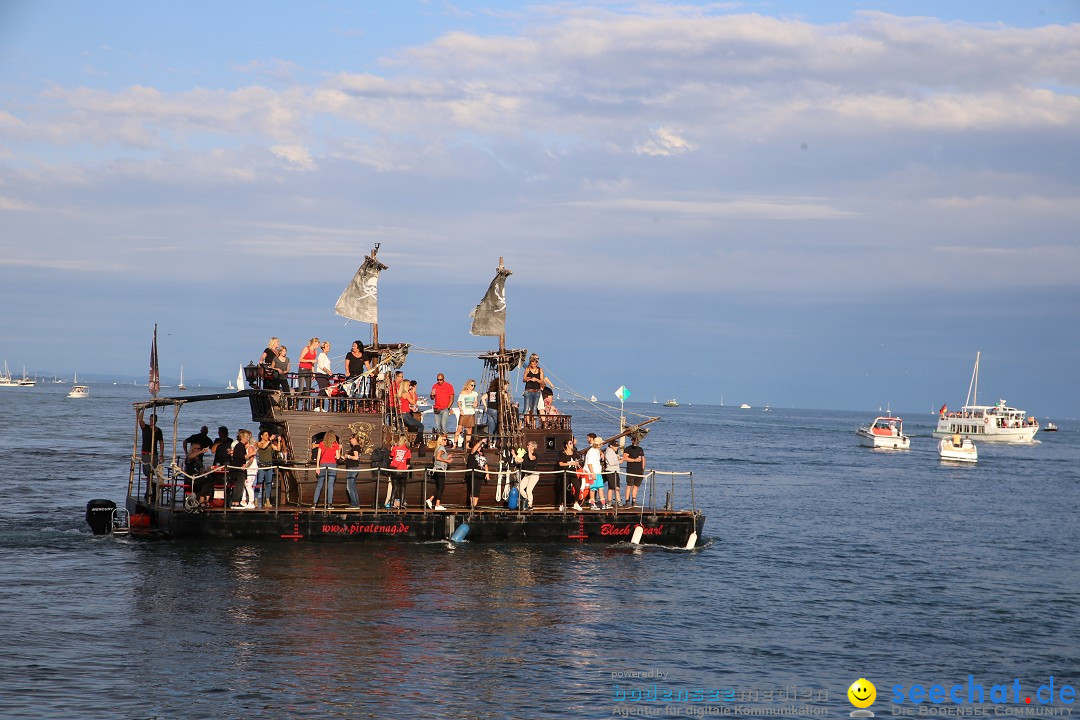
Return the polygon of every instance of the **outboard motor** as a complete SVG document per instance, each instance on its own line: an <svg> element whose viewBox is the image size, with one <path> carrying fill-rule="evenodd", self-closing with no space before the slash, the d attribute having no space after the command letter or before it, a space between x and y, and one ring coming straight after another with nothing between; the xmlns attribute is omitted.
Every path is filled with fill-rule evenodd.
<svg viewBox="0 0 1080 720"><path fill-rule="evenodd" d="M114 516L116 511L116 506L115 502L105 499L95 499L87 502L86 513L86 521L90 527L94 535L103 535L112 533Z"/></svg>

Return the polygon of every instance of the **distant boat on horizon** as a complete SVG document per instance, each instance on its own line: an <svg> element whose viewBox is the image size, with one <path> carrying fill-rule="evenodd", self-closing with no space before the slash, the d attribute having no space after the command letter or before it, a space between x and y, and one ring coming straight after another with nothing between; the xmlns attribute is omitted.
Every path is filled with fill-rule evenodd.
<svg viewBox="0 0 1080 720"><path fill-rule="evenodd" d="M73 383L67 397L72 398L85 398L89 396L89 387L86 385L79 385L77 379L77 371L75 372Z"/></svg>
<svg viewBox="0 0 1080 720"><path fill-rule="evenodd" d="M26 369L24 365L22 379L16 381L16 385L23 387L32 387L36 385L36 379L32 379L27 376Z"/></svg>
<svg viewBox="0 0 1080 720"><path fill-rule="evenodd" d="M6 359L5 358L3 372L0 376L0 387L16 387L21 386L19 382L12 378L10 371L9 371Z"/></svg>
<svg viewBox="0 0 1080 720"><path fill-rule="evenodd" d="M665 407L677 407L680 405L675 398L667 400L664 404Z"/></svg>
<svg viewBox="0 0 1080 720"><path fill-rule="evenodd" d="M182 391L186 390L186 386L183 379L183 365L181 365L180 374L180 379L179 383L177 387L178 390Z"/></svg>

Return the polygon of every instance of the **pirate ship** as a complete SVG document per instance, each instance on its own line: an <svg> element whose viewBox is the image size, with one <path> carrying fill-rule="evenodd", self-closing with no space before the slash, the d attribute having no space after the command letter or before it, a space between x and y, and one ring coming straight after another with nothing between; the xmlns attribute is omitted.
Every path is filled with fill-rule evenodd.
<svg viewBox="0 0 1080 720"><path fill-rule="evenodd" d="M505 284L512 272L501 261L485 295L472 312L472 335L498 337L498 349L477 355L483 366L482 387L498 387L497 418L484 447L489 479L481 485L478 505L469 507L468 474L460 460L447 470L442 511L425 504L431 492L435 434L406 421L396 397L393 373L405 363L411 345L403 342L384 342L379 338L377 292L380 273L389 268L377 259L378 245L365 259L334 307L338 314L372 326L365 372L338 380L320 392L283 392L263 369L251 362L244 370L247 387L236 392L176 397L156 397L153 374L156 369L156 329L151 362L151 399L133 404L136 414L165 429L162 459L140 452L141 426L136 424L124 508L106 500L90 500L86 518L95 534L115 532L142 538L236 539L297 542L318 541L431 541L605 543L631 542L692 549L703 531L704 514L696 508L692 473L647 471L637 506L575 511L576 474L549 470L574 433L572 415L523 415L508 393L512 373L524 364L527 350L507 348ZM185 472L179 437L179 420L188 404L248 402L253 422L285 443L283 458L274 461L272 491L264 504L252 509L231 508L229 468L212 467L204 473ZM312 447L332 431L339 438L359 437L363 447L358 468L337 468L337 503L314 503L319 466ZM384 450L403 434L413 449L412 466L394 479L407 479L401 507L386 507L391 475ZM521 472L513 460L530 441L536 442L540 478L529 510L513 502ZM194 487L209 476L215 482L210 501L198 503ZM623 425L615 438L645 435L650 418L634 425ZM350 474L358 503L341 492ZM674 509L677 502L689 503L685 509Z"/></svg>

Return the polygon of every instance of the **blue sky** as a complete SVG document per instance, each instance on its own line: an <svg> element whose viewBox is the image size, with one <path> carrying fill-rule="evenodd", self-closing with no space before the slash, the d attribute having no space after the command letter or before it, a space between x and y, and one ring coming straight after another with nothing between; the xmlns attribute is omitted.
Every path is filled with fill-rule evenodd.
<svg viewBox="0 0 1080 720"><path fill-rule="evenodd" d="M625 383L635 398L782 406L915 411L962 402L976 350L983 351L981 397L1006 399L1040 416L1075 416L1080 394L1072 373L1080 360L1080 197L1080 4L1073 2L410 3L69 3L8 1L0 5L0 357L42 373L143 375L152 324L159 323L163 372L224 383L275 334L296 350L313 334L335 342L335 355L370 330L333 315L333 303L372 244L382 243L380 338L415 343L407 372L425 382L441 369L457 382L480 368L449 354L489 348L492 341L468 336L468 312L479 300L501 255L511 270L508 344L537 351L567 387L605 397Z"/></svg>

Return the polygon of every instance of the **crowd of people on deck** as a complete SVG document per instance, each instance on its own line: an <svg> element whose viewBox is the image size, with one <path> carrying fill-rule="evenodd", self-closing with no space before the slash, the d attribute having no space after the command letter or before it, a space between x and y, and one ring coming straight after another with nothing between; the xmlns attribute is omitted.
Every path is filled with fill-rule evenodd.
<svg viewBox="0 0 1080 720"><path fill-rule="evenodd" d="M301 352L296 373L292 372L287 350L278 337L271 337L260 358L259 373L264 388L291 394L310 395L314 392L331 397L343 393L346 383L351 397L372 397L375 392L379 353L370 351L361 340L354 341L344 359L345 372L335 374L330 354L331 344L316 337L310 339ZM470 447L474 430L481 429L491 436L498 432L500 406L515 407L510 398L508 384L494 377L484 392L479 392L475 379L467 379L459 395L443 373L439 373L428 395L434 419L434 433L448 433L450 416L457 417L454 439L457 447ZM541 427L552 425L545 418L561 415L554 403L554 389L539 363L539 356L533 353L523 371L524 388L521 415L526 418L539 417ZM388 396L396 407L406 428L413 432L424 430L420 415L420 404L416 379L405 379L402 371L395 371L388 387ZM312 404L311 410L323 409L321 404Z"/></svg>
<svg viewBox="0 0 1080 720"><path fill-rule="evenodd" d="M215 485L224 488L224 505L229 508L250 509L273 506L277 470L288 460L285 438L262 429L257 440L248 429L239 429L234 440L225 426L218 427L217 438L210 438L207 426L183 440L184 473L191 482L191 491L200 506L211 507ZM553 479L555 504L559 510L608 509L637 506L639 490L646 472L645 452L634 435L629 446L620 449L618 440L605 441L594 433L588 433L588 447L581 453L576 438L568 439L546 476ZM470 510L478 507L481 487L493 479L486 451L489 440L485 435L461 449L446 432L437 435L435 452L428 473L431 483L425 506L438 512L447 509L442 502L449 471L464 467ZM360 508L356 480L361 471L362 439L354 433L343 446L332 430L310 445L317 464L317 481L311 507L332 506L339 467L344 465L349 508ZM371 464L386 469L387 485L384 508L406 508L405 491L414 470L409 436L399 433L384 460L372 457ZM537 442L531 439L525 447L506 454L508 468L516 473L522 510L534 510L534 491L542 477ZM161 432L154 417L146 424L138 413L143 440L143 468L147 478L149 495L156 461L163 456ZM209 453L213 463L207 472L205 457ZM625 496L620 492L625 478Z"/></svg>
<svg viewBox="0 0 1080 720"><path fill-rule="evenodd" d="M646 472L645 454L636 435L624 449L617 439L606 442L594 433L589 433L587 447L579 451L576 438L568 439L551 468L541 468L536 441L529 441L524 448L504 451L504 466L516 471L522 510L534 509L534 491L543 475L553 479L555 504L560 511L637 506L639 489ZM477 392L475 379L469 378L459 394L440 372L429 392L434 423L435 447L428 473L432 489L424 501L427 508L441 512L448 471L464 468L470 508L478 507L481 487L493 478L486 451L499 426L499 408L513 408L506 382L494 378L483 393ZM217 438L210 438L206 425L183 441L184 472L190 480L192 493L200 506L212 505L215 486L224 487L224 505L231 508L246 509L272 506L278 469L289 459L286 438L263 429L256 440L250 430L240 429L232 439L226 426L219 427ZM395 399L407 432L398 434L384 459L371 456L372 466L387 467L388 481L384 508L406 508L405 491L414 467L409 433L424 436L416 380L407 380L399 369L387 386L390 399ZM300 353L297 373L291 374L287 348L272 336L259 363L264 388L303 394L328 390L334 377L330 355L331 344L312 337ZM332 505L339 465L344 465L349 506L359 508L356 479L360 472L364 443L355 433L344 446L331 430L309 446L318 469L312 507ZM560 414L553 402L554 391L533 353L524 369L523 417L539 416L542 428L546 418ZM153 492L155 469L164 455L163 440L155 413L147 424L141 410L136 414L142 434L142 463L148 494ZM356 340L345 358L345 378L359 378L358 395L371 396L379 357ZM625 465L625 496L621 495L620 466ZM451 436L449 416L457 415L456 428ZM212 456L212 466L207 472L204 457Z"/></svg>

